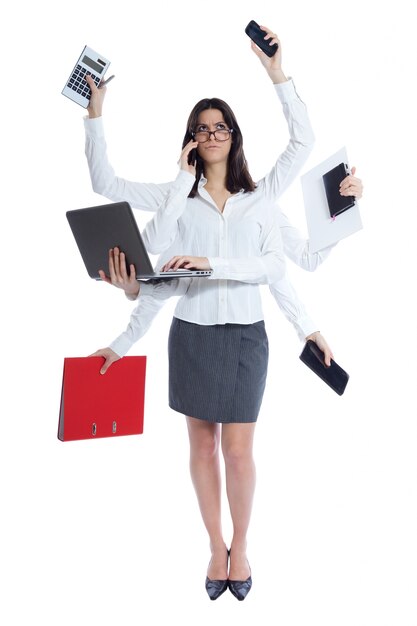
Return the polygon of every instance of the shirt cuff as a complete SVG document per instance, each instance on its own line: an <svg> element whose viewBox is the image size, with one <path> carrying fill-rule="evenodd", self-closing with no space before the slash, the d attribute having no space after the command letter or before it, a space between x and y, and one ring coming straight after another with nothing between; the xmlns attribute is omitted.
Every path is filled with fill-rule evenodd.
<svg viewBox="0 0 417 626"><path fill-rule="evenodd" d="M307 316L299 319L293 324L296 326L296 330L300 340L305 342L306 337L315 332L319 330L317 325L312 319Z"/></svg>
<svg viewBox="0 0 417 626"><path fill-rule="evenodd" d="M85 131L89 136L98 137L104 137L104 129L103 120L102 116L95 118L90 118L87 116L83 117L84 123Z"/></svg>
<svg viewBox="0 0 417 626"><path fill-rule="evenodd" d="M125 335L127 334L122 334L108 345L119 357L123 357L129 350L133 344L131 340Z"/></svg>
<svg viewBox="0 0 417 626"><path fill-rule="evenodd" d="M278 96L282 104L290 101L296 99L300 99L295 89L294 82L290 76L289 79L285 82L277 84L274 84L275 89Z"/></svg>
<svg viewBox="0 0 417 626"><path fill-rule="evenodd" d="M207 257L208 259L209 265L212 270L212 274L208 276L208 280L212 279L214 280L219 279L223 279L225 274L225 270L228 266L228 259L221 257Z"/></svg>

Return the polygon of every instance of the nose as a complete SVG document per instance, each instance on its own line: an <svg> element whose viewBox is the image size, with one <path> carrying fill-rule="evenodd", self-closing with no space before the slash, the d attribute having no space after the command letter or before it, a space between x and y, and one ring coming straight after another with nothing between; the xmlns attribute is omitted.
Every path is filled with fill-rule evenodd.
<svg viewBox="0 0 417 626"><path fill-rule="evenodd" d="M215 135L215 131L208 131L209 135L209 141L216 141Z"/></svg>

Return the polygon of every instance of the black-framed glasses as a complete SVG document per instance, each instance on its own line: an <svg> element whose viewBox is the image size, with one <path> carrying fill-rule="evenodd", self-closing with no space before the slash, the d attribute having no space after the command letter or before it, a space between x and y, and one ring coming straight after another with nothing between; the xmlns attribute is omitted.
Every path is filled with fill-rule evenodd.
<svg viewBox="0 0 417 626"><path fill-rule="evenodd" d="M223 141L227 141L230 137L234 129L217 129L214 131L201 131L193 132L192 136L196 141L200 143L204 143L208 141L211 137L212 134L216 141L222 142Z"/></svg>

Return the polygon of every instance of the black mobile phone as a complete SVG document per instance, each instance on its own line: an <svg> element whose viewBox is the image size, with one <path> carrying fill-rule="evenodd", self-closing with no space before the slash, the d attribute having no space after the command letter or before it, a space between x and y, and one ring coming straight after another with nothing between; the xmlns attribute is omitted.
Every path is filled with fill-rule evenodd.
<svg viewBox="0 0 417 626"><path fill-rule="evenodd" d="M324 358L324 354L314 341L308 340L305 345L299 358L306 365L339 395L343 394L349 379L348 373L337 363L332 358L330 367L325 365Z"/></svg>
<svg viewBox="0 0 417 626"><path fill-rule="evenodd" d="M270 57L274 56L279 47L278 44L269 45L270 39L265 40L266 32L260 28L260 26L253 20L251 20L245 29L245 32L254 42L266 55Z"/></svg>
<svg viewBox="0 0 417 626"><path fill-rule="evenodd" d="M197 154L197 149L195 148L193 149L192 149L188 155L188 163L191 165L195 166L196 162Z"/></svg>

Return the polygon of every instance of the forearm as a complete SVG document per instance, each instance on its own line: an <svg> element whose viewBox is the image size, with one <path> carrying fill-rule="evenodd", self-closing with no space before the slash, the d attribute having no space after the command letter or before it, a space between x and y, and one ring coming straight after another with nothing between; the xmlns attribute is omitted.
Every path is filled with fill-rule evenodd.
<svg viewBox="0 0 417 626"><path fill-rule="evenodd" d="M310 335L318 330L317 326L313 320L309 317L304 305L300 300L295 290L286 276L284 278L270 285L270 290L279 307L287 319L294 327L300 340L303 341Z"/></svg>
<svg viewBox="0 0 417 626"><path fill-rule="evenodd" d="M85 152L87 159L92 187L94 191L115 202L126 201L130 203L132 207L144 210L156 211L163 201L166 193L170 187L170 183L157 184L147 183L138 183L116 176L115 172L108 159L106 143L102 117L96 118L84 118L85 134Z"/></svg>
<svg viewBox="0 0 417 626"><path fill-rule="evenodd" d="M162 308L164 304L164 300L158 300L151 296L142 296L139 300L137 305L131 315L129 323L125 331L109 344L109 347L121 357L125 355L133 345L137 341L144 335L150 327L155 317Z"/></svg>
<svg viewBox="0 0 417 626"><path fill-rule="evenodd" d="M284 115L287 122L290 138L286 148L277 160L271 171L260 183L265 185L265 192L271 199L276 200L289 186L294 180L305 163L314 145L314 135L305 104L300 99L295 89L294 82L290 79L284 82L275 83L275 90L281 102Z"/></svg>
<svg viewBox="0 0 417 626"><path fill-rule="evenodd" d="M279 280L285 275L285 261L282 253L278 251L274 251L259 257L232 258L212 257L207 257L213 273L208 280L224 279L250 283L269 284Z"/></svg>
<svg viewBox="0 0 417 626"><path fill-rule="evenodd" d="M156 316L170 297L183 295L188 287L189 279L173 279L171 280L155 280L141 283L140 293L138 299L138 303L131 315L129 323L125 331L109 344L109 347L120 356L124 356L136 341L137 341L147 332Z"/></svg>

